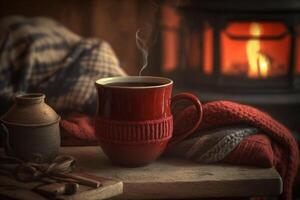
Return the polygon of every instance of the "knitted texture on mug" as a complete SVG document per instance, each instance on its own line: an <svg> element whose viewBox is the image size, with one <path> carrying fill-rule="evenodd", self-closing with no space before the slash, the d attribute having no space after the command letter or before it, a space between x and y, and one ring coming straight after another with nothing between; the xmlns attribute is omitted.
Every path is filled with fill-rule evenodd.
<svg viewBox="0 0 300 200"><path fill-rule="evenodd" d="M170 139L172 135L173 129L173 118L174 117L170 116L165 118L153 120L135 121L121 121L98 118L96 120L96 130L100 130L96 134L99 139L103 141L110 141L116 143L148 143L160 141Z"/></svg>

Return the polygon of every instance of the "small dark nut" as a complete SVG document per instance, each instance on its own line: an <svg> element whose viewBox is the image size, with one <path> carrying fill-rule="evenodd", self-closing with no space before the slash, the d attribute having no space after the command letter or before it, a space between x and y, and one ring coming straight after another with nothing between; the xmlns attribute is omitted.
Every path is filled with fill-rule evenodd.
<svg viewBox="0 0 300 200"><path fill-rule="evenodd" d="M65 186L65 190L64 194L69 195L75 194L78 190L79 186L77 183L66 183Z"/></svg>

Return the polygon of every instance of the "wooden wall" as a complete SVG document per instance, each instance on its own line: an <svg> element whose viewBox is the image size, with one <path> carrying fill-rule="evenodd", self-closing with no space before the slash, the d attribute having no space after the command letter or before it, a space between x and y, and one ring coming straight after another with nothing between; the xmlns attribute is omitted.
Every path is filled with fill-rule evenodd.
<svg viewBox="0 0 300 200"><path fill-rule="evenodd" d="M159 9L159 3L154 0L147 0L143 1L135 0L0 0L0 17L11 15L22 15L30 17L37 16L49 16L59 21L75 32L86 37L96 37L106 40L111 44L117 55L123 68L131 75L136 75L141 65L141 53L137 50L135 40L135 33L138 28L144 26L146 23L155 25Z"/></svg>

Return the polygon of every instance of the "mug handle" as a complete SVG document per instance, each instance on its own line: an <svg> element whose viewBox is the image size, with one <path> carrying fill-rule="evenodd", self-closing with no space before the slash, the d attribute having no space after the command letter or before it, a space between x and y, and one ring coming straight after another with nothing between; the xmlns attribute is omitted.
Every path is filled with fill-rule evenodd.
<svg viewBox="0 0 300 200"><path fill-rule="evenodd" d="M173 136L169 142L168 145L170 147L180 142L194 132L199 126L202 120L203 116L203 112L202 105L199 99L194 95L190 93L182 93L175 95L171 100L171 106L173 103L173 106L177 102L181 100L187 100L191 102L196 108L196 110L198 117L195 124L187 131L181 134L177 135L172 134L174 135Z"/></svg>

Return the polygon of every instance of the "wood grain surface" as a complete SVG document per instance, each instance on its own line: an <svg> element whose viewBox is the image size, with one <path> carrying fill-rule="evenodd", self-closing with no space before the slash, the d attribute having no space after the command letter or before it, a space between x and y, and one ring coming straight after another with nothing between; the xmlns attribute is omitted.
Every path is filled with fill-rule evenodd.
<svg viewBox="0 0 300 200"><path fill-rule="evenodd" d="M99 200L111 198L122 194L123 190L123 182L119 181L112 180L99 177L93 177L94 179L98 179L104 185L98 188L94 188L82 185L80 185L76 194L70 195L61 195L56 198L63 200L82 200L80 199L89 200ZM27 183L23 182L20 182L8 177L0 175L0 199L4 198L4 197L8 198L24 200L46 200L46 198L32 191L36 187L43 184L40 182L31 182Z"/></svg>
<svg viewBox="0 0 300 200"><path fill-rule="evenodd" d="M98 188L87 186L80 184L78 190L75 194L71 195L60 195L56 198L67 200L99 200L106 199L118 196L123 193L123 183L119 180L96 176L97 173L90 174L89 172L79 167L81 164L74 170L78 172L72 174L80 174L80 175L93 180L100 182L102 186L98 187ZM46 200L46 198L33 191L36 187L44 185L46 183L42 181L24 182L17 181L13 176L9 176L3 173L0 173L0 199L8 199L31 200ZM80 154L82 147L77 147L75 148L61 148L62 152L69 154L68 151L75 152ZM0 147L0 156L4 156L4 150ZM81 160L81 156L76 155L76 160ZM90 151L90 146L86 150Z"/></svg>
<svg viewBox="0 0 300 200"><path fill-rule="evenodd" d="M144 167L134 168L125 168L112 165L98 146L94 147L67 147L61 148L61 153L74 156L78 162L79 168L90 173L103 177L111 178L122 181L124 185L122 198L129 199L148 199L189 198L228 197L270 196L279 195L282 191L282 182L281 178L275 169L271 168L260 168L240 166L220 165L208 165L190 162L189 161L171 158L162 158L154 163Z"/></svg>

